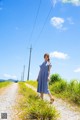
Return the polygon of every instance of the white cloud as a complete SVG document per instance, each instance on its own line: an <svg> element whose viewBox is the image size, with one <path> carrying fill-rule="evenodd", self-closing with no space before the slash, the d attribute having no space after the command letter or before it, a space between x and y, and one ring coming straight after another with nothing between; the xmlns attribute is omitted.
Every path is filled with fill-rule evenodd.
<svg viewBox="0 0 80 120"><path fill-rule="evenodd" d="M10 79L8 78L13 79L17 79L17 76L15 75L5 74L3 75L4 77Z"/></svg>
<svg viewBox="0 0 80 120"><path fill-rule="evenodd" d="M50 53L50 57L53 58L64 59L64 60L68 58L68 54L67 54L61 52L55 51Z"/></svg>
<svg viewBox="0 0 80 120"><path fill-rule="evenodd" d="M61 2L65 4L68 3L68 4L72 4L76 6L80 6L80 0L52 0L54 6L57 4L55 3Z"/></svg>
<svg viewBox="0 0 80 120"><path fill-rule="evenodd" d="M63 25L65 21L63 18L57 17L52 17L51 20L51 24L56 28L62 30L66 30L66 29Z"/></svg>
<svg viewBox="0 0 80 120"><path fill-rule="evenodd" d="M67 20L69 23L70 24L74 24L74 23L71 17L68 17Z"/></svg>
<svg viewBox="0 0 80 120"><path fill-rule="evenodd" d="M70 3L75 5L76 6L80 6L80 0L61 0L63 4L64 3Z"/></svg>
<svg viewBox="0 0 80 120"><path fill-rule="evenodd" d="M64 19L65 18L57 17L53 17L52 16L51 21L52 26L56 28L57 29L64 31L68 29L69 25L73 25L74 23L72 17L68 17ZM65 27L65 25L68 25L68 27Z"/></svg>
<svg viewBox="0 0 80 120"><path fill-rule="evenodd" d="M78 68L73 71L76 73L80 73L80 68Z"/></svg>

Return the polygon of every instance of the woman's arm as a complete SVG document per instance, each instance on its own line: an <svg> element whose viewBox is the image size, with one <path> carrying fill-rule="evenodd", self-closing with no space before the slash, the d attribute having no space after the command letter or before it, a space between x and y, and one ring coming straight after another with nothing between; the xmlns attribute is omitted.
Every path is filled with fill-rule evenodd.
<svg viewBox="0 0 80 120"><path fill-rule="evenodd" d="M48 71L50 75L51 66L52 67L51 63L49 63L48 67Z"/></svg>
<svg viewBox="0 0 80 120"><path fill-rule="evenodd" d="M50 80L50 71L52 66L50 62L48 68L48 80Z"/></svg>

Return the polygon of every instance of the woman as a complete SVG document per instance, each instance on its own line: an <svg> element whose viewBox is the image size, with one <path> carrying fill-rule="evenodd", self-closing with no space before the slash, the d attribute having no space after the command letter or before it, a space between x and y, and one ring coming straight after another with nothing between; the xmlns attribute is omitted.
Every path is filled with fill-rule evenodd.
<svg viewBox="0 0 80 120"><path fill-rule="evenodd" d="M48 88L48 84L50 75L51 64L50 63L49 54L45 53L47 54L44 54L44 62L43 62L41 66L40 64L40 69L39 74L37 79L38 83L38 84L37 92L39 92L41 96L42 100L43 98L43 94L48 94L50 98L51 104L54 100L54 99L50 92Z"/></svg>

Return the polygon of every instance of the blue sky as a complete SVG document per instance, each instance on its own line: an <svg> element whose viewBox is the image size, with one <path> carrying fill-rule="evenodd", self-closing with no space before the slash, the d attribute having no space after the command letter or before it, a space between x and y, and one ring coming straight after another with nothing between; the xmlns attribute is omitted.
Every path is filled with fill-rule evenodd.
<svg viewBox="0 0 80 120"><path fill-rule="evenodd" d="M16 78L20 79L23 69L24 64L26 66L25 73L25 79L27 79L27 70L28 68L29 50L31 43L33 48L32 53L32 57L31 66L30 79L36 79L39 69L39 65L44 61L43 56L46 52L50 54L51 58L52 67L51 74L54 73L58 73L64 78L68 80L73 79L73 78L80 79L80 54L79 56L80 48L80 39L79 41L80 35L80 1L78 0L42 0L40 6L39 12L37 17L35 26L31 39L30 38L31 32L33 27L37 12L40 1L41 0L0 0L0 78L9 79L7 78L12 78L16 79ZM40 32L48 15L48 18L45 25L43 30L40 35ZM50 10L50 9L52 5L52 9L49 15L49 17L48 14Z"/></svg>

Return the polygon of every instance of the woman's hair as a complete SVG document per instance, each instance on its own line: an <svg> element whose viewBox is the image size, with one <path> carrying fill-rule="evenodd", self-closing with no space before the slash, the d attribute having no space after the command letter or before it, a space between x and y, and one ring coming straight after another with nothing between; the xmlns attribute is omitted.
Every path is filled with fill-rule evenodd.
<svg viewBox="0 0 80 120"><path fill-rule="evenodd" d="M48 58L48 61L50 61L49 55L50 54L46 53L44 55L44 59L47 55Z"/></svg>

